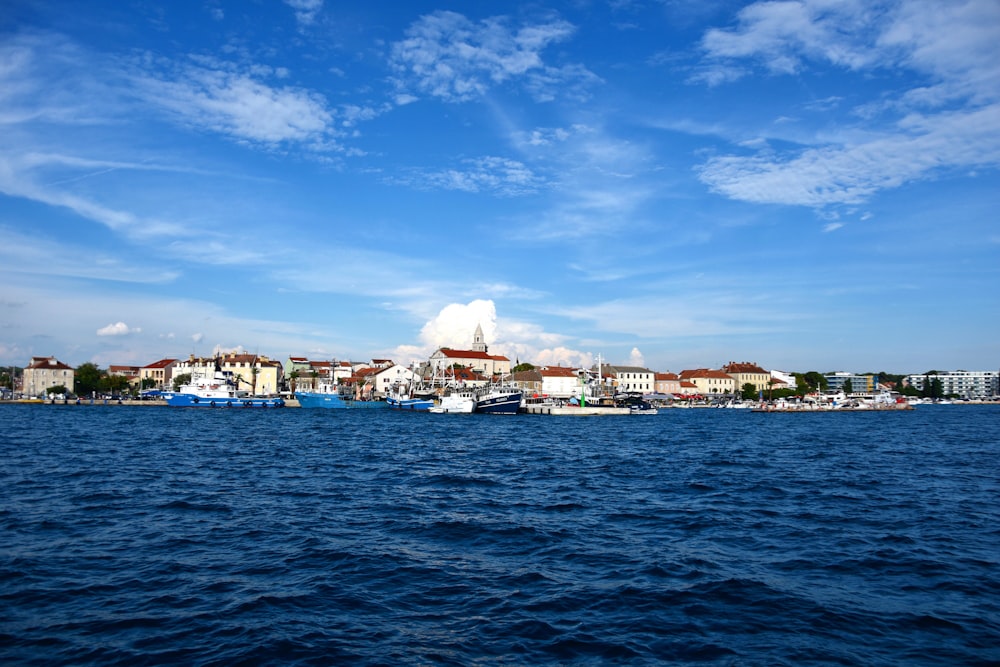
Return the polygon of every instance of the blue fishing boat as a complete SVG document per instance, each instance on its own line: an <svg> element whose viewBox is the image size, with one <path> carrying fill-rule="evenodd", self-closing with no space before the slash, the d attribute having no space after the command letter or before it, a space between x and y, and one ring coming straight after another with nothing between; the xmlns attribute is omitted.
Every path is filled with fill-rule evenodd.
<svg viewBox="0 0 1000 667"><path fill-rule="evenodd" d="M434 405L433 399L419 395L415 391L412 383L400 383L393 387L393 389L386 397L385 401L387 408L395 410L418 411L429 411Z"/></svg>
<svg viewBox="0 0 1000 667"><path fill-rule="evenodd" d="M387 402L379 400L361 400L335 391L297 392L295 396L302 408L352 409L386 408Z"/></svg>
<svg viewBox="0 0 1000 667"><path fill-rule="evenodd" d="M263 408L284 406L284 400L279 397L264 397L252 396L247 390L239 390L231 372L222 370L217 359L214 372L211 376L205 375L193 376L189 383L182 385L176 392L164 392L163 397L170 407L203 407L207 408L222 407Z"/></svg>

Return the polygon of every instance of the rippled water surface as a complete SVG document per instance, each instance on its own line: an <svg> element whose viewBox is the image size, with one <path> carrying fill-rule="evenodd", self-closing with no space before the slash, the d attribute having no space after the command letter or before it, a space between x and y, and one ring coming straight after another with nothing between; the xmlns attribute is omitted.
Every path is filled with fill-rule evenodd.
<svg viewBox="0 0 1000 667"><path fill-rule="evenodd" d="M1000 664L1000 406L939 406L892 414L760 414L737 410L670 410L655 416L582 418L401 414L386 411L192 410L147 407L0 405L0 661L4 664L481 664L646 664L799 665Z"/></svg>

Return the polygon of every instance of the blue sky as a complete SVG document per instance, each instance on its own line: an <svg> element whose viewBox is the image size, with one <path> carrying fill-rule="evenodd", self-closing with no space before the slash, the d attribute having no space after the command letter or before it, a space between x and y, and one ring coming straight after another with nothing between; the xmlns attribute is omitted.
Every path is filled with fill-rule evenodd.
<svg viewBox="0 0 1000 667"><path fill-rule="evenodd" d="M324 359L423 359L439 346L467 347L479 323L493 352L536 363L635 363L665 372L745 360L784 370L921 372L930 369L996 369L1000 364L1000 6L995 0L789 0L785 1L629 0L510 3L282 0L184 2L9 0L0 14L0 364L25 364L32 355L54 355L68 363L133 364L229 349Z"/></svg>

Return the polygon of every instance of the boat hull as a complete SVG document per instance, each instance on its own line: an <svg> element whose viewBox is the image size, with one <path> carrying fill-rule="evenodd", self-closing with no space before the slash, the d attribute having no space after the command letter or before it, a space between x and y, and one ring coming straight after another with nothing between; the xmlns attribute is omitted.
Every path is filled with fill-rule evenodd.
<svg viewBox="0 0 1000 667"><path fill-rule="evenodd" d="M434 405L432 400L413 398L402 398L390 396L385 401L386 405L389 409L405 411L429 411Z"/></svg>
<svg viewBox="0 0 1000 667"><path fill-rule="evenodd" d="M483 414L517 414L520 410L522 399L522 392L503 392L501 393L484 395L476 401L475 412Z"/></svg>
<svg viewBox="0 0 1000 667"><path fill-rule="evenodd" d="M223 408L272 408L284 406L284 400L279 398L243 397L200 397L196 395L183 393L165 394L167 405L172 407Z"/></svg>
<svg viewBox="0 0 1000 667"><path fill-rule="evenodd" d="M470 414L474 412L476 403L475 398L470 395L449 395L441 398L438 404L430 409L430 412L440 414Z"/></svg>
<svg viewBox="0 0 1000 667"><path fill-rule="evenodd" d="M296 392L295 397L301 408L338 409L366 409L385 408L387 403L380 401L356 400L352 398L347 398L335 393L311 392Z"/></svg>

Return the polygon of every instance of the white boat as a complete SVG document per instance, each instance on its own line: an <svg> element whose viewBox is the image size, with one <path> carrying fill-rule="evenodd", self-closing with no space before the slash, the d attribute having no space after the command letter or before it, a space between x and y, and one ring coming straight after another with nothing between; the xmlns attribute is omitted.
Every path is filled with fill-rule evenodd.
<svg viewBox="0 0 1000 667"><path fill-rule="evenodd" d="M429 412L440 414L470 414L474 412L476 405L476 395L473 391L457 390L452 390L441 397L435 406L430 408Z"/></svg>

